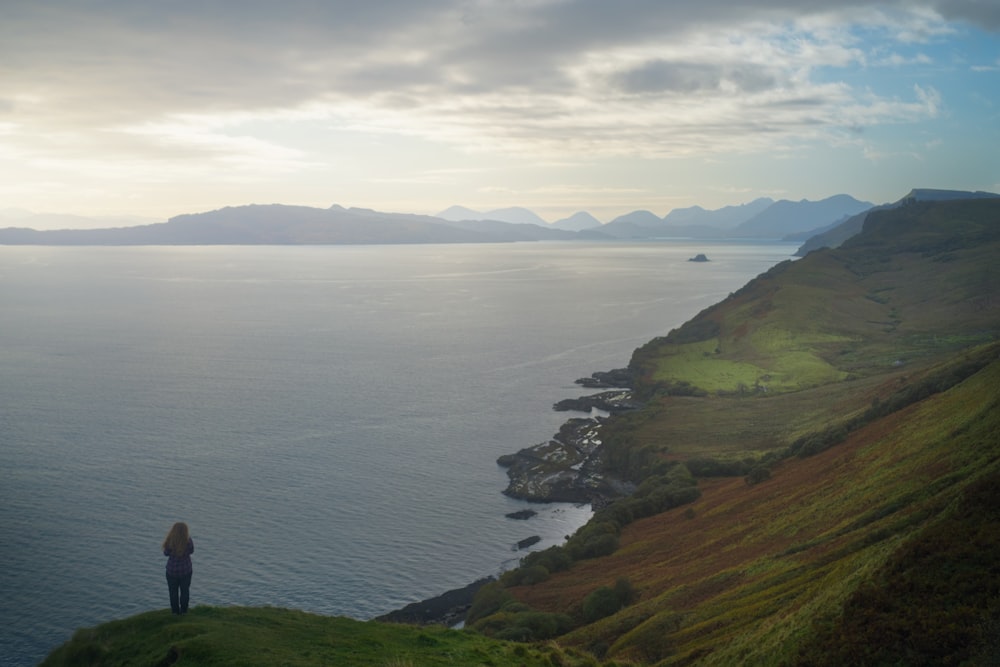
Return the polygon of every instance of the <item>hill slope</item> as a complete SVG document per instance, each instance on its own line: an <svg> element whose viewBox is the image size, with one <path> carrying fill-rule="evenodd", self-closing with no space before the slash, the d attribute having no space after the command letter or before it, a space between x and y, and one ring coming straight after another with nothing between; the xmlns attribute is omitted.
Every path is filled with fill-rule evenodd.
<svg viewBox="0 0 1000 667"><path fill-rule="evenodd" d="M937 664L947 656L969 659L988 642L981 629L1000 600L993 556L1000 547L998 432L1000 365L993 349L993 363L957 387L858 430L841 443L811 457L785 459L772 467L769 479L751 485L742 477L702 480L701 497L692 504L634 522L621 530L620 547L613 555L581 562L541 584L513 589L519 600L542 611L583 609L588 595L625 577L639 600L599 622L581 627L559 640L618 658L630 658L651 664L796 664L806 655L810 664L877 664L905 660L909 636L921 636L922 645L905 664Z"/></svg>
<svg viewBox="0 0 1000 667"><path fill-rule="evenodd" d="M253 667L335 665L386 667L476 665L547 667L554 664L570 666L594 664L587 656L555 646L532 648L441 627L422 628L329 617L278 608L198 607L183 617L174 617L168 610L152 612L78 631L72 639L47 657L41 667L97 666L108 667L131 667L135 665L171 665L227 667Z"/></svg>
<svg viewBox="0 0 1000 667"><path fill-rule="evenodd" d="M862 230L866 217L870 211L866 210L851 217L830 229L806 239L802 246L796 251L795 256L804 256L813 250L825 247L838 248L842 243ZM941 201L967 199L996 198L1000 195L979 191L975 192L931 189L914 189L903 198L895 203L874 207L870 210L880 210L886 208L895 208L908 202L927 201Z"/></svg>
<svg viewBox="0 0 1000 667"><path fill-rule="evenodd" d="M912 204L870 215L863 232L838 250L826 250L778 266L671 333L637 350L631 365L645 408L609 419L602 427L605 466L639 485L635 494L605 507L560 551L529 556L518 571L505 575L503 592L491 591L497 612L475 622L484 631L504 630L521 613L571 613L578 626L559 641L587 648L599 655L649 664L938 664L981 659L999 649L989 629L1000 609L1000 574L991 555L1000 547L1000 342L1000 275L993 265L1000 252L1000 203L993 200ZM697 492L685 492L684 477L697 477Z"/></svg>

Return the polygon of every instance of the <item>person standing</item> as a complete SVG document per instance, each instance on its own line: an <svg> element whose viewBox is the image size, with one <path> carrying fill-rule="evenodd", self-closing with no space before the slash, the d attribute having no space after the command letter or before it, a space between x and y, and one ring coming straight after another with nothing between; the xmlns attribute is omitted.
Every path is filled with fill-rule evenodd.
<svg viewBox="0 0 1000 667"><path fill-rule="evenodd" d="M184 614L188 612L190 586L193 570L191 555L194 551L194 543L190 536L188 526L183 522L176 522L169 531L162 545L164 556L168 557L166 572L171 610L173 614Z"/></svg>

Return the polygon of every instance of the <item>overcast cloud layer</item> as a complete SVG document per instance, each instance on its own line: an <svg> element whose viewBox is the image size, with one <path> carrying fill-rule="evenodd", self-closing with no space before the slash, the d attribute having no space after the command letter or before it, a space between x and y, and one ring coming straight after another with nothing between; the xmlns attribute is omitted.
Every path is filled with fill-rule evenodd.
<svg viewBox="0 0 1000 667"><path fill-rule="evenodd" d="M6 2L0 10L0 166L2 205L83 213L132 211L162 217L205 207L265 200L328 205L333 202L430 213L451 204L525 205L550 209L637 207L733 203L769 193L816 196L859 188L848 166L854 159L890 170L894 160L926 163L904 176L926 179L905 186L995 188L1000 181L996 158L982 144L997 145L1000 2L968 0L889 2L764 1L586 0L399 0L364 2L93 1L89 2ZM810 159L824 185L803 193L805 181L782 180L782 161L795 173ZM869 189L858 197L901 196L902 181L887 179L877 187L865 176ZM956 163L942 175L925 164L935 159L921 150L940 150L938 161ZM844 178L819 166L834 162Z"/></svg>

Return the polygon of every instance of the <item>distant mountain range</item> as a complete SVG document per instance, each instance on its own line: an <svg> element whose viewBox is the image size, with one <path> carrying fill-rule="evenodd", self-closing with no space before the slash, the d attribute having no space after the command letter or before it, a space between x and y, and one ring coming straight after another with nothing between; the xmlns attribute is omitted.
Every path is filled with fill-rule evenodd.
<svg viewBox="0 0 1000 667"><path fill-rule="evenodd" d="M370 209L346 208L335 205L328 209L272 204L229 207L204 213L180 215L165 222L129 227L83 230L61 230L39 231L23 228L0 229L0 244L76 245L81 244L112 245L257 245L463 243L480 243L574 239L576 234L533 224L517 224L497 222L453 222L430 216L378 212Z"/></svg>
<svg viewBox="0 0 1000 667"><path fill-rule="evenodd" d="M780 239L797 234L807 234L813 230L828 228L857 213L871 208L874 204L857 200L847 195L837 195L817 202L802 200L798 202L761 198L745 204L708 210L698 206L674 210L662 218L647 210L635 210L603 224L589 213L581 212L548 225L536 214L525 208L507 208L482 212L454 205L436 215L448 220L502 221L510 223L528 223L617 239L679 238L710 239L730 238L751 239Z"/></svg>
<svg viewBox="0 0 1000 667"><path fill-rule="evenodd" d="M438 213L436 217L453 222L484 221L504 222L515 224L533 224L544 227L577 232L601 227L603 223L590 213L582 211L565 218L549 223L532 211L522 207L512 207L492 210L483 212L460 206L452 206Z"/></svg>
<svg viewBox="0 0 1000 667"><path fill-rule="evenodd" d="M749 220L775 203L771 198L760 198L747 203L735 206L728 206L714 210L707 210L699 206L684 208L674 209L663 218L664 222L676 228L683 228L693 226L707 225L724 229L730 229L744 222Z"/></svg>
<svg viewBox="0 0 1000 667"><path fill-rule="evenodd" d="M82 219L72 216L51 218L22 211L0 211L0 224L16 223L0 230L0 245L238 245L480 243L555 240L636 240L682 238L702 240L733 239L756 240L807 240L798 253L827 245L838 245L861 229L868 210L896 206L908 200L958 199L1000 196L992 193L918 189L894 204L875 206L842 193L819 201L759 199L710 211L698 206L674 210L662 218L647 210L636 210L603 224L591 214L582 211L550 224L527 208L513 207L481 212L455 205L433 216L382 212L334 205L326 209L276 204L230 207L202 213L179 215L165 222L87 229L33 229L27 226L34 220L44 221L46 227L63 218L67 224L77 224Z"/></svg>

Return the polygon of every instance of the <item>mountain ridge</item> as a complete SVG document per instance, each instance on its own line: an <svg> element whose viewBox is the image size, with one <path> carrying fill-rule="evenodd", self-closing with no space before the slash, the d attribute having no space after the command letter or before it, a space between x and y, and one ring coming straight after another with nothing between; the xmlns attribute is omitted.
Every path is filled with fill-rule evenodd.
<svg viewBox="0 0 1000 667"><path fill-rule="evenodd" d="M962 199L987 199L1000 197L998 194L982 191L966 191L924 188L915 188L902 198L893 203L876 206L868 211L863 211L840 222L827 229L819 230L804 241L794 255L801 257L813 250L825 247L837 248L851 237L861 232L869 211L895 208L913 201L948 201Z"/></svg>
<svg viewBox="0 0 1000 667"><path fill-rule="evenodd" d="M248 204L174 216L167 221L136 224L129 218L104 218L122 225L94 227L98 220L69 216L53 216L13 210L0 211L0 220L16 223L0 230L0 244L74 245L79 244L118 245L163 244L309 244L502 242L580 238L588 240L682 238L721 239L734 237L732 230L754 215L775 205L771 199L761 198L749 203L712 210L695 207L673 210L662 219L650 211L638 209L604 224L585 210L549 224L531 210L519 206L482 213L460 206L452 206L435 216L387 212L335 204L327 208L282 204ZM85 221L85 228L34 229L23 224L32 220L45 221L47 227L60 220L72 225ZM808 199L795 205L808 205Z"/></svg>
<svg viewBox="0 0 1000 667"><path fill-rule="evenodd" d="M733 228L751 218L776 202L767 196L740 205L728 206L713 210L707 210L699 206L671 210L663 219L665 223L678 226L704 225L726 229Z"/></svg>
<svg viewBox="0 0 1000 667"><path fill-rule="evenodd" d="M589 213L585 211L578 211L570 216L552 222L550 226L557 229L563 229L569 231L582 231L600 227L602 224L599 220Z"/></svg>
<svg viewBox="0 0 1000 667"><path fill-rule="evenodd" d="M872 203L859 201L848 195L841 194L817 201L801 200L797 202L782 200L776 202L751 218L736 226L731 232L735 238L780 238L799 232L805 232L846 218L872 207Z"/></svg>
<svg viewBox="0 0 1000 667"><path fill-rule="evenodd" d="M238 207L227 207L203 213L183 214L161 223L112 229L38 231L26 229L0 229L0 244L76 245L81 244L124 245L160 244L194 245L203 244L277 244L281 245L324 244L445 243L482 243L571 238L573 234L531 225L495 222L467 225L430 216L381 212L362 208L345 208L336 204L327 209L281 204L252 204Z"/></svg>

